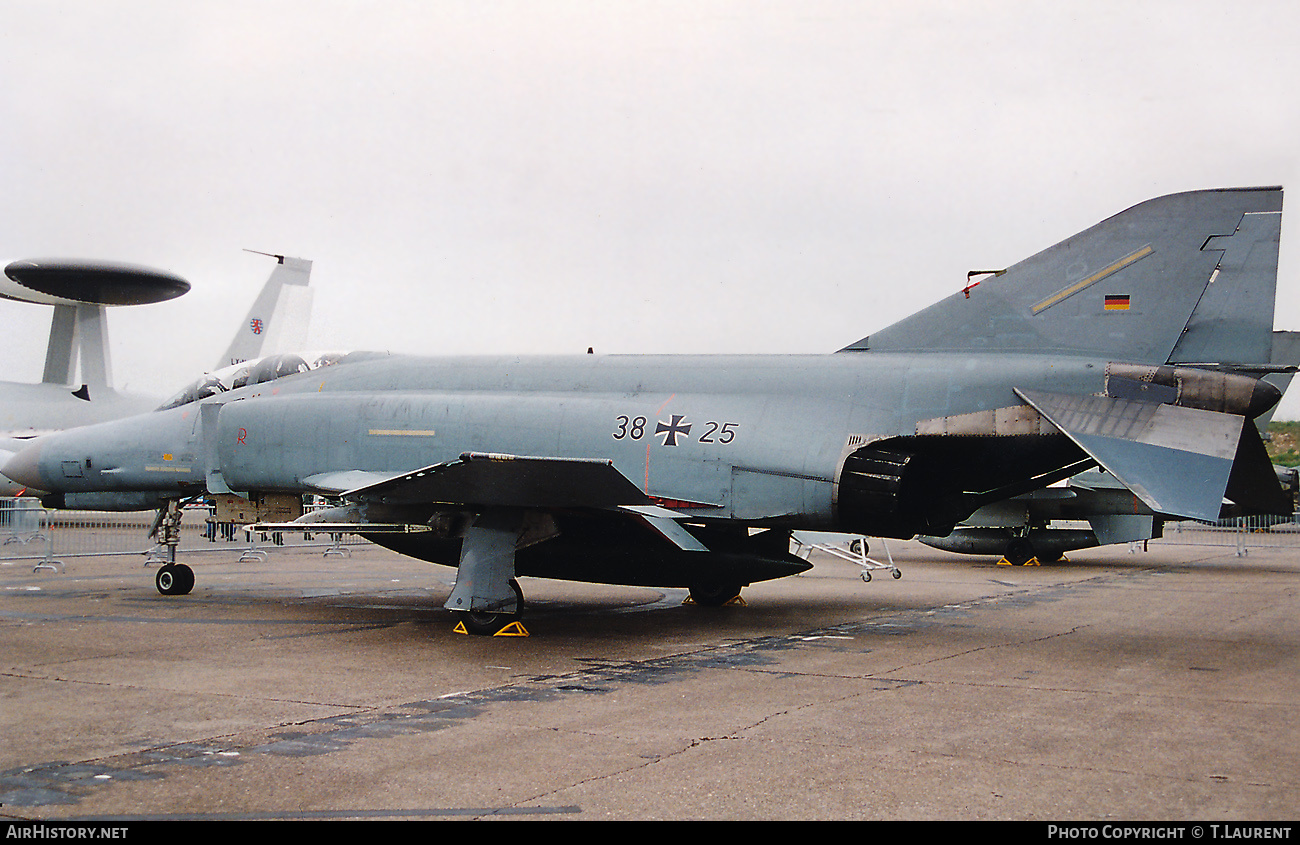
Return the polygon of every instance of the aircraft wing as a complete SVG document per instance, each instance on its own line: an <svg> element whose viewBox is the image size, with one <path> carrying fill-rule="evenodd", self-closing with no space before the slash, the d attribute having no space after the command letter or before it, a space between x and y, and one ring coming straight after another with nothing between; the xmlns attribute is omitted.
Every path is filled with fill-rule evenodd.
<svg viewBox="0 0 1300 845"><path fill-rule="evenodd" d="M562 508L613 508L625 505L649 505L651 500L607 460L523 456L466 452L456 460L430 466L343 492L344 499L378 501L387 504L445 503L471 506L551 509Z"/></svg>
<svg viewBox="0 0 1300 845"><path fill-rule="evenodd" d="M706 547L676 522L680 514L653 504L650 498L614 467L610 460L527 456L466 452L456 460L437 464L406 473L375 478L379 474L354 471L318 474L305 480L319 490L339 490L342 483L364 481L361 485L340 491L343 500L391 505L444 504L485 509L514 508L544 510L568 509L617 510L620 516L642 522L678 548L690 551L707 551ZM344 523L323 526L312 522L315 531L344 530L360 533L408 532L419 527L398 524ZM300 525L255 525L259 531L301 527L312 520L304 519Z"/></svg>

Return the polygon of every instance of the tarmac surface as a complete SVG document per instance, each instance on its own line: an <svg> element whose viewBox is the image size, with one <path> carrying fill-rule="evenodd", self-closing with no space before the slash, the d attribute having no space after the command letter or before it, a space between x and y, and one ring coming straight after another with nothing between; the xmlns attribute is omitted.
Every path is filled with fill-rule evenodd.
<svg viewBox="0 0 1300 845"><path fill-rule="evenodd" d="M888 545L904 576L861 581L857 566L819 554L806 575L747 587L744 607L708 608L682 604L686 592L524 579L529 637L474 637L457 634L444 602L455 573L370 546L352 547L351 558L323 557L321 547L274 547L265 561L240 562L237 548L184 555L198 576L191 596L163 597L139 556L67 557L63 571L32 571L33 561L0 561L0 815L7 819L823 819L1292 820L1300 812L1300 536L1290 534L1267 548L1152 543L1148 552L1122 546L1072 553L1068 563L1012 568L897 541Z"/></svg>

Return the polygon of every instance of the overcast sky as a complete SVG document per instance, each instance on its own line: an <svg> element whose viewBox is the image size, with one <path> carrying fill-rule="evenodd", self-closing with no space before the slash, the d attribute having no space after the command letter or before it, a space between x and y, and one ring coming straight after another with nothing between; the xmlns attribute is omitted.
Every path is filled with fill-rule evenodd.
<svg viewBox="0 0 1300 845"><path fill-rule="evenodd" d="M191 280L193 292L170 303L111 311L110 326L118 386L166 395L216 363L272 265L246 248L313 260L312 347L430 353L830 352L962 288L968 269L1007 266L1148 197L1197 188L1300 184L1300 3L1277 1L896 2L626 1L203 2L0 0L0 260L53 256L113 259L161 267ZM7 379L39 381L51 309L0 302ZM1300 329L1300 211L1284 218L1277 328ZM1299 389L1279 415L1300 418Z"/></svg>

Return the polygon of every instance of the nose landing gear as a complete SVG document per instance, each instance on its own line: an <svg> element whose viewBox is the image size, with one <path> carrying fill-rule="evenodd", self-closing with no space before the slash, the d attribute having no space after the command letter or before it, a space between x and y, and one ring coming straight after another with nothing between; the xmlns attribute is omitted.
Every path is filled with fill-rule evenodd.
<svg viewBox="0 0 1300 845"><path fill-rule="evenodd" d="M190 593L195 583L195 576L193 570L185 564L168 563L160 567L156 574L155 581L158 592L164 595L185 595Z"/></svg>
<svg viewBox="0 0 1300 845"><path fill-rule="evenodd" d="M162 563L155 576L156 589L163 595L188 595L195 585L195 576L193 571L188 565L176 563L176 552L180 537L181 513L180 502L176 500L168 500L165 506L161 508L150 532L158 544L151 558Z"/></svg>

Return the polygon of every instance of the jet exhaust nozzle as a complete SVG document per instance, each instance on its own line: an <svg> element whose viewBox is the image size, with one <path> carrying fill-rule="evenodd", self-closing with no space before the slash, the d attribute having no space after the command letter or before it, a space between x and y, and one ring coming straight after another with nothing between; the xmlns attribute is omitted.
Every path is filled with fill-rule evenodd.
<svg viewBox="0 0 1300 845"><path fill-rule="evenodd" d="M1114 398L1172 404L1202 410L1241 415L1254 419L1276 406L1283 394L1278 387L1264 380L1241 374L1167 365L1158 367L1117 363L1109 363L1106 372L1106 394Z"/></svg>

